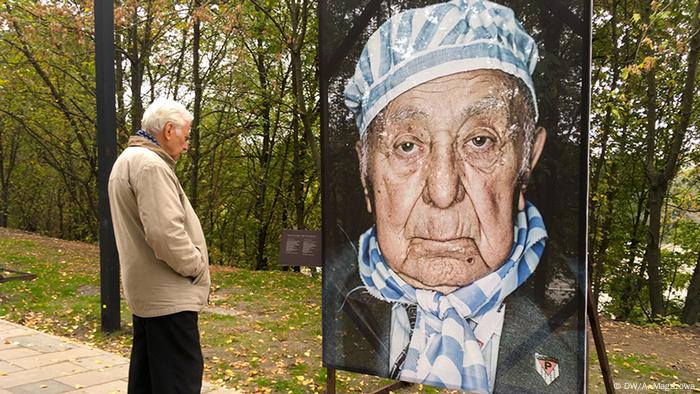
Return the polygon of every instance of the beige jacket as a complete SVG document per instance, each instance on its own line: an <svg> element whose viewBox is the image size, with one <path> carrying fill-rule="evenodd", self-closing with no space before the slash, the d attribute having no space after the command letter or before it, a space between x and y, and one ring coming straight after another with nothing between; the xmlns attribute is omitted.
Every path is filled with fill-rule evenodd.
<svg viewBox="0 0 700 394"><path fill-rule="evenodd" d="M109 193L110 207L119 257L121 274L126 301L134 314L141 317L154 317L185 311L199 311L207 304L210 285L207 248L201 225L176 176L174 160L163 150L146 139L134 136L130 138L129 145L115 162L109 180Z"/></svg>

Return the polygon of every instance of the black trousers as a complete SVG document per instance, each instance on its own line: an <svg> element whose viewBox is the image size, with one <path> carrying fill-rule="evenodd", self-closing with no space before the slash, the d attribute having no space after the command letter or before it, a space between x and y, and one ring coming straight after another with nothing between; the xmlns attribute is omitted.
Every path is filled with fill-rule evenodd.
<svg viewBox="0 0 700 394"><path fill-rule="evenodd" d="M129 371L128 394L199 394L202 386L203 363L198 326L198 314L194 312L181 312L174 314L149 318L145 318L133 315L133 328L134 332Z"/></svg>

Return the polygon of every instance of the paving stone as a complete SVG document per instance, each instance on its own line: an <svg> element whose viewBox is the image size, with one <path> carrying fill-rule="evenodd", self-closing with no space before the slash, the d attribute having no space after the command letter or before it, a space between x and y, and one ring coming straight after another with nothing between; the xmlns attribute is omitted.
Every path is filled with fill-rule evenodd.
<svg viewBox="0 0 700 394"><path fill-rule="evenodd" d="M83 357L88 357L94 354L94 350L80 347L58 352L45 353L40 355L36 355L12 360L12 363L25 369L35 368L67 361L72 361L79 365L78 360Z"/></svg>
<svg viewBox="0 0 700 394"><path fill-rule="evenodd" d="M44 380L46 381L34 382L8 389L9 392L15 394L53 394L66 393L75 389L74 388L53 380Z"/></svg>
<svg viewBox="0 0 700 394"><path fill-rule="evenodd" d="M26 335L35 331L14 323L8 322L3 320L0 326L0 340L4 341L7 339L15 336Z"/></svg>
<svg viewBox="0 0 700 394"><path fill-rule="evenodd" d="M63 342L57 338L36 332L29 335L16 336L10 338L11 342L19 344L21 346L25 347L45 353L63 351L78 347L76 345Z"/></svg>
<svg viewBox="0 0 700 394"><path fill-rule="evenodd" d="M0 322L0 330L4 329L2 328L9 328L18 326L14 323L10 322L6 320L2 320L2 322Z"/></svg>
<svg viewBox="0 0 700 394"><path fill-rule="evenodd" d="M110 382L107 383L82 389L76 390L66 393L67 394L108 394L123 393L127 393L127 381L123 380L116 381Z"/></svg>
<svg viewBox="0 0 700 394"><path fill-rule="evenodd" d="M8 374L10 373L19 371L24 369L20 367L9 362L0 360L0 375L4 374Z"/></svg>
<svg viewBox="0 0 700 394"><path fill-rule="evenodd" d="M0 389L6 389L30 383L49 379L53 379L57 377L66 376L78 373L84 370L77 365L67 362L62 363L51 365L36 369L25 370L11 373L4 376L0 376Z"/></svg>
<svg viewBox="0 0 700 394"><path fill-rule="evenodd" d="M12 323L0 319L0 373L0 394L37 393L105 394L126 393L128 373L129 360L118 355L62 340L58 337L47 334ZM222 389L203 381L203 393L214 394L232 394L241 392L233 390Z"/></svg>
<svg viewBox="0 0 700 394"><path fill-rule="evenodd" d="M26 335L27 333L26 329L22 329L17 327L7 327L6 329L0 330L0 340L8 340L13 337L17 336Z"/></svg>
<svg viewBox="0 0 700 394"><path fill-rule="evenodd" d="M90 357L86 357L75 360L74 363L79 365L88 370L93 370L108 367L114 367L119 365L128 364L129 360L125 358L115 355L104 353L105 354L100 354ZM93 349L93 355L95 352Z"/></svg>
<svg viewBox="0 0 700 394"><path fill-rule="evenodd" d="M4 350L0 351L0 360L5 360L5 361L17 359L31 356L35 356L43 354L35 350L21 347L16 347L16 348Z"/></svg>
<svg viewBox="0 0 700 394"><path fill-rule="evenodd" d="M60 382L75 387L77 384L85 388L98 385L103 383L128 378L128 365L121 365L111 368L106 368L99 370L90 371L58 378L56 380Z"/></svg>

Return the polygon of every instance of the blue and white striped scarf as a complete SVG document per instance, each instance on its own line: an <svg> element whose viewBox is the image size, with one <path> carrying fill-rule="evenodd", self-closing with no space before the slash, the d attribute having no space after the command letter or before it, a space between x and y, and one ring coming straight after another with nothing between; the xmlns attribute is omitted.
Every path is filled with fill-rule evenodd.
<svg viewBox="0 0 700 394"><path fill-rule="evenodd" d="M404 364L399 377L402 380L479 393L489 393L489 378L481 350L467 319L477 317L501 305L505 298L527 280L538 264L544 249L547 235L540 212L528 201L525 209L516 216L514 244L510 256L499 269L476 281L447 295L432 290L416 289L409 285L387 266L381 253L377 240L375 227L371 228L361 236L358 255L360 276L369 293L380 300L394 303L413 304L418 305L415 327Z"/></svg>

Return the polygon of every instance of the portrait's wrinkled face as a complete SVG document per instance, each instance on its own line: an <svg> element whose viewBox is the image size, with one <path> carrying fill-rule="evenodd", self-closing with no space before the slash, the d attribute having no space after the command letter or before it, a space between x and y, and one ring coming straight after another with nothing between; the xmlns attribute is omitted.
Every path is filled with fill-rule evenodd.
<svg viewBox="0 0 700 394"><path fill-rule="evenodd" d="M478 70L455 74L430 81L409 90L392 101L374 121L368 132L366 152L367 170L363 180L369 210L375 214L379 246L388 265L413 287L437 290L445 294L473 282L500 267L509 255L513 241L513 218L517 210L524 207L524 186L518 179L527 178L528 168L534 167L544 144L545 132L540 128L533 132L531 150L526 148L526 127L535 128L527 104L527 94L510 75L494 70ZM358 144L358 154L362 155L362 147Z"/></svg>

